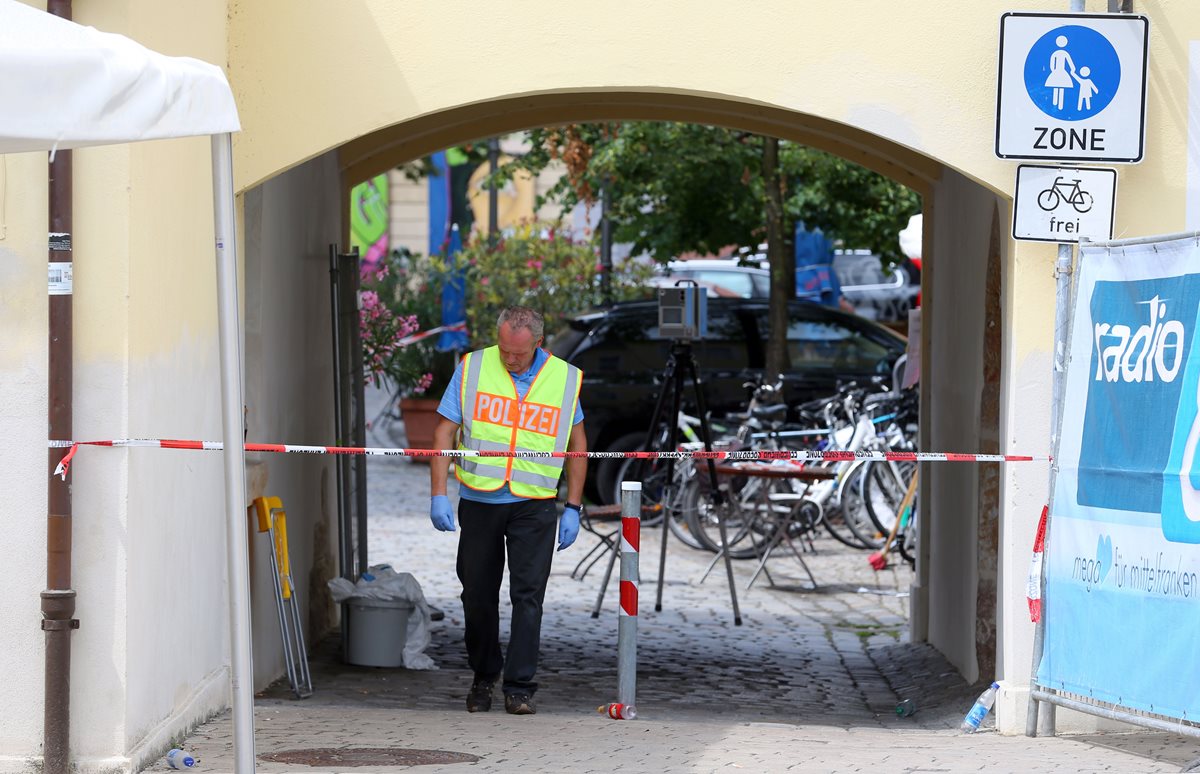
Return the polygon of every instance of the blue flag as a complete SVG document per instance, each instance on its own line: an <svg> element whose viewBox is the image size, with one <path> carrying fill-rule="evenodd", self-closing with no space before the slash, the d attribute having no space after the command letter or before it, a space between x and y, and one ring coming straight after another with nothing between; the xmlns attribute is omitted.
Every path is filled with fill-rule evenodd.
<svg viewBox="0 0 1200 774"><path fill-rule="evenodd" d="M443 286L441 303L442 313L441 323L444 327L465 322L465 266L458 266L458 256L462 249L461 235L456 223L451 228L448 244L443 257L448 267ZM437 347L438 351L461 351L467 348L469 339L466 330L442 331L439 336Z"/></svg>
<svg viewBox="0 0 1200 774"><path fill-rule="evenodd" d="M832 243L820 230L808 231L802 222L797 222L794 241L796 269L796 298L837 307L841 294L841 289L832 265L833 257Z"/></svg>
<svg viewBox="0 0 1200 774"><path fill-rule="evenodd" d="M428 177L428 191L429 241L427 255L441 254L445 248L449 236L451 215L450 208L450 174L445 151L439 151L431 157L437 172Z"/></svg>

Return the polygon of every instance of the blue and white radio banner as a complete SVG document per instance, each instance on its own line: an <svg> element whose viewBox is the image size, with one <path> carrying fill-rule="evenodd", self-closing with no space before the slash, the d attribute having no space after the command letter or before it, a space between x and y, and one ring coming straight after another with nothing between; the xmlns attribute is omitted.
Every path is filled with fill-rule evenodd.
<svg viewBox="0 0 1200 774"><path fill-rule="evenodd" d="M1062 414L1063 423L1048 549L1046 577L1045 648L1037 678L1039 685L1170 717L1200 720L1200 485L1200 410L1200 342L1197 319L1200 302L1200 251L1194 238L1108 248L1084 244L1081 250Z"/></svg>

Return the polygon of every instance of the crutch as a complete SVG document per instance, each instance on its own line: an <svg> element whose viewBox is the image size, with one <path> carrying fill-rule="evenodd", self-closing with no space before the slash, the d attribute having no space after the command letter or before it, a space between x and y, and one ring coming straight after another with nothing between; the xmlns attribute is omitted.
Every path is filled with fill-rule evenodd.
<svg viewBox="0 0 1200 774"><path fill-rule="evenodd" d="M286 527L286 513L279 497L260 497L255 499L254 506L258 519L258 531L269 533L271 540L272 576L282 637L285 663L290 685L298 698L306 698L312 694L312 686L295 585L291 576Z"/></svg>

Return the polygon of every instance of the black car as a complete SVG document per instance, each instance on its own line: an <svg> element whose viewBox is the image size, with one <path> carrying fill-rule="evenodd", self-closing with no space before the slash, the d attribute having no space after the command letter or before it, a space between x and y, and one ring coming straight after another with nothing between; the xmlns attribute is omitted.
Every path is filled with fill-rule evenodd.
<svg viewBox="0 0 1200 774"><path fill-rule="evenodd" d="M659 335L656 301L624 303L577 317L548 341L550 351L585 371L581 393L590 450L621 451L641 449L659 394L672 340ZM895 360L905 351L906 339L891 330L866 319L825 306L799 301L790 302L788 340L791 368L784 376L784 397L790 406L837 392L839 381L889 377ZM709 410L716 416L741 410L749 397L744 383L762 378L769 330L767 301L760 299L718 299L708 299L708 336L691 344ZM611 477L619 461L600 460L589 465L588 497L597 502L611 501ZM684 387L684 410L695 413L690 383Z"/></svg>

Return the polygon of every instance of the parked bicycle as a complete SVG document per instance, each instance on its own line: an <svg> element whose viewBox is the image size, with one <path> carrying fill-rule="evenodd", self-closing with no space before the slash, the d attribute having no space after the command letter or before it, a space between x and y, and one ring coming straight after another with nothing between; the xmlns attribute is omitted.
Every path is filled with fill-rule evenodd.
<svg viewBox="0 0 1200 774"><path fill-rule="evenodd" d="M836 474L830 479L807 483L791 478L733 477L727 482L730 505L725 524L732 558L760 556L768 539L777 531L781 519L789 520L788 538L807 537L811 545L812 533L822 525L835 539L859 549L869 547L846 526L847 520L868 521L858 482L863 464L858 460L816 463L782 460L777 465L826 467ZM746 423L769 421L767 431L749 434L756 449L769 451L802 448L857 451L880 448L883 443L875 429L875 419L861 409L868 390L850 385L843 394L797 408L805 424L785 428L779 406L760 405L751 409L739 432L745 438ZM682 506L692 524L692 531L707 548L715 552L721 547L716 516L709 494L699 482L685 490ZM760 400L772 390L760 388L755 397Z"/></svg>

